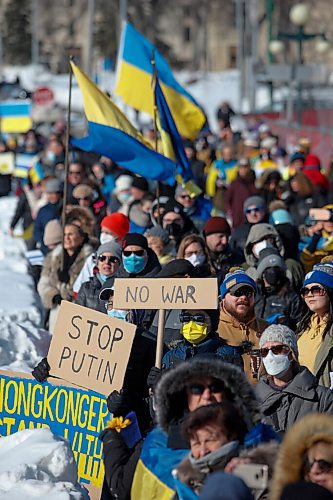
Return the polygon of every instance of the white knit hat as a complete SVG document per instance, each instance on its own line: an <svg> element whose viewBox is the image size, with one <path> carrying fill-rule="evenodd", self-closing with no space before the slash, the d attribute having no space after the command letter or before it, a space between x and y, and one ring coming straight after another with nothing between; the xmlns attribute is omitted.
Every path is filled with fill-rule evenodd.
<svg viewBox="0 0 333 500"><path fill-rule="evenodd" d="M259 348L262 348L266 342L280 342L281 344L289 346L297 359L298 357L298 350L296 336L294 332L287 325L274 324L267 327L262 334L259 340Z"/></svg>

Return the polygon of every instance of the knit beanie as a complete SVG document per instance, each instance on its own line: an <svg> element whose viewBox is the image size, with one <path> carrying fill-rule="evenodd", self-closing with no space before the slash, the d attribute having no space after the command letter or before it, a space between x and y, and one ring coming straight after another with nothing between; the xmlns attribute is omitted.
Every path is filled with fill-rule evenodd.
<svg viewBox="0 0 333 500"><path fill-rule="evenodd" d="M134 176L132 183L132 187L134 187L140 190L145 192L149 190L149 186L148 182L144 177L140 177L136 176L135 178Z"/></svg>
<svg viewBox="0 0 333 500"><path fill-rule="evenodd" d="M260 337L259 342L259 348L262 348L266 342L280 342L281 344L289 346L297 359L298 357L298 350L296 336L294 332L288 326L284 325L276 324L272 324L266 328Z"/></svg>
<svg viewBox="0 0 333 500"><path fill-rule="evenodd" d="M104 253L107 252L111 253L111 254L119 259L120 262L121 258L121 246L117 243L115 241L111 241L103 244L99 246L96 252L96 254L97 258Z"/></svg>
<svg viewBox="0 0 333 500"><path fill-rule="evenodd" d="M56 245L63 242L63 233L62 228L60 223L58 219L53 219L48 222L45 227L43 241L46 246L51 246Z"/></svg>
<svg viewBox="0 0 333 500"><path fill-rule="evenodd" d="M245 213L246 209L250 207L250 206L254 206L258 208L266 208L266 204L264 199L260 196L256 195L252 196L251 196L246 199L243 206L244 211Z"/></svg>
<svg viewBox="0 0 333 500"><path fill-rule="evenodd" d="M145 236L141 234L137 233L130 233L125 236L122 243L122 248L123 250L128 246L136 245L141 247L146 250L148 250L148 242Z"/></svg>
<svg viewBox="0 0 333 500"><path fill-rule="evenodd" d="M328 288L333 289L333 261L329 262L316 264L313 268L313 270L306 274L303 285L305 286L312 283L317 283Z"/></svg>
<svg viewBox="0 0 333 500"><path fill-rule="evenodd" d="M222 300L227 293L231 291L231 290L236 291L236 289L241 287L245 285L249 286L253 288L255 293L257 289L255 281L247 274L241 269L237 269L234 271L226 274L225 278L220 287L220 295Z"/></svg>
<svg viewBox="0 0 333 500"><path fill-rule="evenodd" d="M167 213L172 212L179 214L183 219L185 216L182 205L173 199L169 199L165 205L165 209L163 213L163 218Z"/></svg>
<svg viewBox="0 0 333 500"><path fill-rule="evenodd" d="M228 223L226 219L222 217L215 216L210 218L206 221L206 222L203 229L203 233L205 237L211 234L221 233L226 234L229 236L231 233L230 225Z"/></svg>
<svg viewBox="0 0 333 500"><path fill-rule="evenodd" d="M128 217L121 213L117 212L104 217L101 222L101 228L105 227L121 239L123 239L125 235L129 232L130 223Z"/></svg>
<svg viewBox="0 0 333 500"><path fill-rule="evenodd" d="M169 243L170 239L168 232L163 228L159 225L156 225L146 230L145 235L147 237L155 237L160 238L164 245L166 245Z"/></svg>
<svg viewBox="0 0 333 500"><path fill-rule="evenodd" d="M266 269L273 267L278 267L285 271L288 269L284 260L280 255L276 255L275 252L267 255L263 257L261 255L264 251L269 249L264 249L259 255L259 260L257 268L257 270L259 278L261 278Z"/></svg>

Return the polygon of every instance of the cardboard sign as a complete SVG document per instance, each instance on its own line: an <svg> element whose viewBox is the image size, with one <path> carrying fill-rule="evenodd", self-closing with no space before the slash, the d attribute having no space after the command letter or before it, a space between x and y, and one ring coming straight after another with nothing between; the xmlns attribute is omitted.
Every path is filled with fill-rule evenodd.
<svg viewBox="0 0 333 500"><path fill-rule="evenodd" d="M24 429L29 429L45 427L50 428L54 434L65 437L70 442L78 468L78 481L88 489L91 499L97 500L100 498L104 475L104 466L102 458L102 444L98 437L100 432L106 427L110 417L107 407L106 399L99 394L70 386L64 382L49 377L48 382L42 384L36 381L31 375L3 370L0 373L0 436L8 436Z"/></svg>
<svg viewBox="0 0 333 500"><path fill-rule="evenodd" d="M15 164L15 158L14 153L10 152L6 152L8 153L0 153L0 175L4 175L11 174L14 172Z"/></svg>
<svg viewBox="0 0 333 500"><path fill-rule="evenodd" d="M66 301L62 301L50 346L47 358L51 368L51 375L56 376L82 387L98 392L107 396L114 390L121 390L136 328L136 326L121 320L108 317L107 315Z"/></svg>
<svg viewBox="0 0 333 500"><path fill-rule="evenodd" d="M114 307L120 309L180 309L184 308L189 309L216 309L218 304L218 295L217 278L156 278L136 279L116 278L114 286Z"/></svg>

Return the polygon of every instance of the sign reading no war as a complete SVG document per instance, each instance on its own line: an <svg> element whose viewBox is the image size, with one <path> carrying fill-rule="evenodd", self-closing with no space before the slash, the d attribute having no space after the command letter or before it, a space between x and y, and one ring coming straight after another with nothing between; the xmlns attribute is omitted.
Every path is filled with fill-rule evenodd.
<svg viewBox="0 0 333 500"><path fill-rule="evenodd" d="M48 359L51 369L51 375L68 381L82 387L107 395L114 390L121 390L135 332L136 326L121 320L109 317L105 314L66 301L62 301L48 355Z"/></svg>
<svg viewBox="0 0 333 500"><path fill-rule="evenodd" d="M217 304L218 290L216 278L151 278L141 279L116 278L114 288L114 307L121 309L179 309L183 308L192 309L217 309Z"/></svg>

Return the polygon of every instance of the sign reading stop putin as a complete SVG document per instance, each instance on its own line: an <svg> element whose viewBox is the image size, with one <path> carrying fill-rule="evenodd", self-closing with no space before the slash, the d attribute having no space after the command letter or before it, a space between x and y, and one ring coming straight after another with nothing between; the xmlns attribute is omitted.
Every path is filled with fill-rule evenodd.
<svg viewBox="0 0 333 500"><path fill-rule="evenodd" d="M44 106L51 105L54 101L54 93L51 88L50 88L46 86L41 86L36 89L33 94L33 101L35 105L40 106Z"/></svg>

